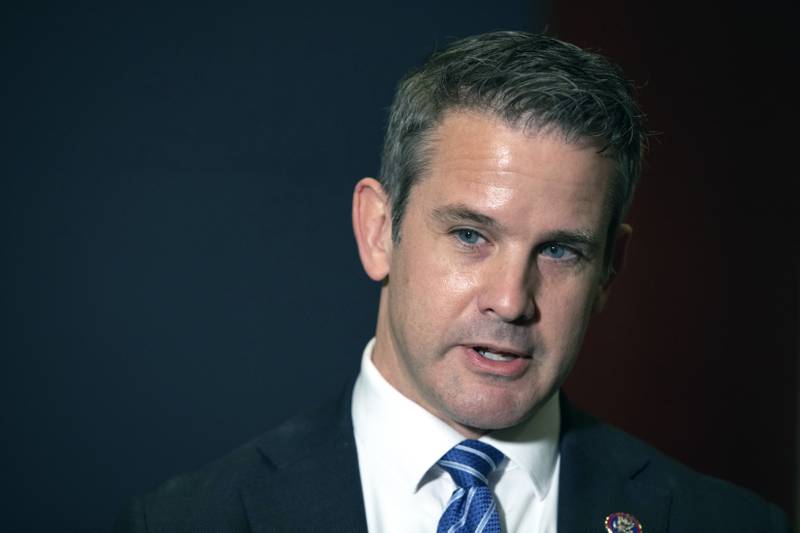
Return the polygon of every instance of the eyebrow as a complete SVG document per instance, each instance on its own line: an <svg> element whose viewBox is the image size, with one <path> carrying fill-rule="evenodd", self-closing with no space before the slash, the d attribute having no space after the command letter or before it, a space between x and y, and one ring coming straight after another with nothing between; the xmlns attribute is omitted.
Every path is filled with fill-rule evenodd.
<svg viewBox="0 0 800 533"><path fill-rule="evenodd" d="M506 229L505 226L492 217L477 211L462 203L454 203L434 208L431 214L432 218L445 225L458 224L468 222L476 224L486 228L502 232ZM594 253L599 249L600 243L596 235L592 232L581 230L556 230L546 234L542 240L546 242L555 242L583 247L588 253Z"/></svg>
<svg viewBox="0 0 800 533"><path fill-rule="evenodd" d="M575 231L571 230L557 230L547 234L545 240L549 242L556 242L584 248L588 253L593 254L599 249L600 243L597 237L592 233L580 230Z"/></svg>
<svg viewBox="0 0 800 533"><path fill-rule="evenodd" d="M431 213L431 217L443 224L457 224L467 222L471 222L490 229L501 230L505 229L503 225L490 216L484 214L474 210L462 203L455 203L435 208Z"/></svg>

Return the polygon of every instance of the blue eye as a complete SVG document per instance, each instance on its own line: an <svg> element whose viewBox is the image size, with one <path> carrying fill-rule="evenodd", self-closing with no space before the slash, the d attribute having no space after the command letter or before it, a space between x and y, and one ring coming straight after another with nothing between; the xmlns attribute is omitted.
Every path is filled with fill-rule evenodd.
<svg viewBox="0 0 800 533"><path fill-rule="evenodd" d="M464 244L472 246L478 244L483 237L475 230L467 229L457 229L454 233L459 240Z"/></svg>
<svg viewBox="0 0 800 533"><path fill-rule="evenodd" d="M542 254L548 257L555 259L573 258L576 254L573 250L563 245L557 244L547 244L541 251Z"/></svg>

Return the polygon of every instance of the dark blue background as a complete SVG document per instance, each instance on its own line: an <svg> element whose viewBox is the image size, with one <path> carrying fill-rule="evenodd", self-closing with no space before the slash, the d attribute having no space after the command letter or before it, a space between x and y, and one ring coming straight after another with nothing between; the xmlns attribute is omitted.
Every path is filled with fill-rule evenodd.
<svg viewBox="0 0 800 533"><path fill-rule="evenodd" d="M0 212L3 233L0 401L2 408L2 530L7 531L106 531L124 501L178 472L198 467L341 387L357 366L362 347L373 332L378 290L361 271L350 227L350 195L357 178L376 173L386 109L399 76L428 53L451 38L496 29L543 29L548 10L545 2L448 0L434 3L365 2L361 5L323 2L288 4L202 2L180 5L54 3L1 8L0 31L3 77Z"/></svg>

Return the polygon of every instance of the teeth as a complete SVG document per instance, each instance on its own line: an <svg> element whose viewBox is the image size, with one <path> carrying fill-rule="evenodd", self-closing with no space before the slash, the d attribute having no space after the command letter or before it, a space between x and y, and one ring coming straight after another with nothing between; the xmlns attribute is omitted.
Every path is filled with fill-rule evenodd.
<svg viewBox="0 0 800 533"><path fill-rule="evenodd" d="M515 359L515 357L496 353L488 351L484 349L476 349L477 352L482 356L490 360L497 361L509 361Z"/></svg>

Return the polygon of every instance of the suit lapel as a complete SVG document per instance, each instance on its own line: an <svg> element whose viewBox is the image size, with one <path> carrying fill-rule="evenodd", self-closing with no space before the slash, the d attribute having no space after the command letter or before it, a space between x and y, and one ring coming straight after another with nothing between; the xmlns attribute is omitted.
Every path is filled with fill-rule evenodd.
<svg viewBox="0 0 800 533"><path fill-rule="evenodd" d="M273 532L366 532L366 517L364 509L357 455L350 418L350 399L352 386L345 390L339 404L293 420L260 440L258 446L267 461L275 467L274 471L255 478L241 490L242 497L247 513L252 533Z"/></svg>
<svg viewBox="0 0 800 533"><path fill-rule="evenodd" d="M295 419L263 437L257 444L270 468L244 485L241 494L252 533L297 532L366 533L366 522L357 456L350 417L350 400L352 387L347 387L338 405L332 405L306 416ZM648 457L632 446L628 438L588 416L574 410L562 395L562 432L560 442L560 465L558 516L558 533L594 533L603 531L604 518L613 512L626 512L638 518L647 533L667 533L670 491L651 486L636 479L647 467Z"/></svg>
<svg viewBox="0 0 800 533"><path fill-rule="evenodd" d="M610 513L617 512L629 513L637 518L648 533L666 533L668 524L668 516L671 496L669 491L637 481L636 477L647 468L648 457L632 446L626 437L591 418L576 412L562 396L562 435L560 444L561 462L559 483L558 526L559 533L583 533L603 531L604 520Z"/></svg>

